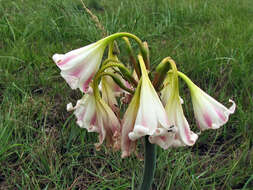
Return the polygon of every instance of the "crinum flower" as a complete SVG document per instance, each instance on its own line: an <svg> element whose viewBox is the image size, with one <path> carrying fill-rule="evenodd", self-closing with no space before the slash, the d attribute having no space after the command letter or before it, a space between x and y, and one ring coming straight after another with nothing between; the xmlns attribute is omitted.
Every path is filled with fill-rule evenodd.
<svg viewBox="0 0 253 190"><path fill-rule="evenodd" d="M94 95L93 92L88 92L88 93L84 95L82 99L78 100L76 105L74 108L70 102L67 106L67 110L70 111L75 110L74 113L77 118L77 123L81 128L85 128L90 132L95 132L99 133L99 142L95 144L96 148L100 148L105 139L108 147L113 147L117 151L120 147L120 133L121 127L120 123L118 119L110 108L101 98L97 99Z"/></svg>
<svg viewBox="0 0 253 190"><path fill-rule="evenodd" d="M71 111L75 110L74 113L77 119L77 123L81 128L85 128L89 131L87 132L99 132L98 128L96 125L97 116L96 109L96 105L95 98L92 92L90 92L86 94L79 100L78 100L75 107L73 107L72 103L67 104L67 111Z"/></svg>
<svg viewBox="0 0 253 190"><path fill-rule="evenodd" d="M191 131L188 123L184 115L182 107L182 100L179 95L178 77L176 65L172 59L168 59L171 64L172 68L172 72L169 72L165 81L169 82L169 85L165 86L163 90L165 92L162 99L164 100L165 108L166 111L168 116L169 123L175 127L176 131L176 135L172 136L167 134L161 135L154 137L149 137L152 138L152 143L160 144L161 147L165 149L169 148L171 146L186 146L186 145L190 146L194 145L197 139L198 139L198 135Z"/></svg>
<svg viewBox="0 0 253 190"><path fill-rule="evenodd" d="M142 76L134 95L127 109L123 119L122 130L122 142L121 146L122 152L122 157L129 156L134 149L135 145L135 141L140 138L147 135L152 136L156 136L161 133L161 130L171 131L170 125L164 108L150 80L149 81L148 73L143 62L143 58L140 55L138 56L141 68Z"/></svg>
<svg viewBox="0 0 253 190"><path fill-rule="evenodd" d="M190 90L194 110L194 114L196 119L197 125L201 131L202 130L213 129L217 129L228 121L229 115L234 113L236 106L235 102L229 99L229 100L232 104L231 108L227 108L219 102L217 101L202 90L191 81L187 76L180 72L179 71L179 76L183 78L187 84Z"/></svg>
<svg viewBox="0 0 253 190"><path fill-rule="evenodd" d="M104 51L108 43L108 38L103 39L96 42L81 48L74 50L71 51L65 54L54 54L52 58L56 64L61 70L61 75L66 81L72 89L76 89L78 88L83 92L87 92L90 83L93 77L99 69Z"/></svg>

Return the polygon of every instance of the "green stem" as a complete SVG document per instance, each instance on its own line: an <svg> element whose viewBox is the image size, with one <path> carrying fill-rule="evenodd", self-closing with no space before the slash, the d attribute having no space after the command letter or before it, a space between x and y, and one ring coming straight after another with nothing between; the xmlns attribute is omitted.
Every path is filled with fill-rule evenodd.
<svg viewBox="0 0 253 190"><path fill-rule="evenodd" d="M128 37L136 41L140 48L141 54L143 55L145 63L148 62L148 51L141 40L136 36L130 33L124 32L120 32L122 33L116 33L109 36L101 40L105 41L109 42L107 43L111 42L111 41L121 37Z"/></svg>
<svg viewBox="0 0 253 190"><path fill-rule="evenodd" d="M156 90L160 90L160 88L163 82L167 75L167 73L170 68L171 67L174 74L174 84L175 92L178 92L178 79L177 74L178 76L177 69L176 65L174 61L174 60L169 57L167 57L163 59L161 63L157 66L156 71L155 77L153 81L153 84Z"/></svg>
<svg viewBox="0 0 253 190"><path fill-rule="evenodd" d="M113 62L115 63L107 63L110 61L106 62L106 65L104 61L103 65L99 71L100 73L104 71L106 69L110 67L118 67L121 72L125 78L123 79L125 79L134 86L136 87L138 85L137 81L133 78L129 70L122 64L116 61Z"/></svg>
<svg viewBox="0 0 253 190"><path fill-rule="evenodd" d="M186 83L191 90L194 85L195 87L195 84L188 78L190 77L188 77L183 73L179 71L177 71L179 77L181 77Z"/></svg>
<svg viewBox="0 0 253 190"><path fill-rule="evenodd" d="M125 42L129 56L130 56L130 62L131 62L138 77L140 80L141 74L140 67L135 58L133 50L131 46L131 44L128 38L127 37L123 37L123 39Z"/></svg>
<svg viewBox="0 0 253 190"><path fill-rule="evenodd" d="M116 75L112 73L104 72L99 74L99 78L106 75L110 76L119 87L128 92L132 94L134 94L134 91L126 87L120 80L121 79L118 79Z"/></svg>
<svg viewBox="0 0 253 190"><path fill-rule="evenodd" d="M144 166L144 172L142 180L142 183L139 189L140 190L150 190L153 181L156 165L156 148L155 144L151 144L148 139L148 136L145 136L145 149Z"/></svg>

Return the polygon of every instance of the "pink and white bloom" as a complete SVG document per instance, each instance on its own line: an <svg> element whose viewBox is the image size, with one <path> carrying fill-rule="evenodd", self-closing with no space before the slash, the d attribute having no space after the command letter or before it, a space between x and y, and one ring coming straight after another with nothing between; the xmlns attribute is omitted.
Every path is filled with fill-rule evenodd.
<svg viewBox="0 0 253 190"><path fill-rule="evenodd" d="M190 89L192 100L194 110L194 114L196 119L197 125L198 126L200 130L214 129L218 129L228 121L229 115L234 113L236 106L235 102L229 99L229 100L232 104L231 108L227 108L219 102L207 94L192 82L187 76L182 73L179 73L179 77L180 75L185 81Z"/></svg>
<svg viewBox="0 0 253 190"><path fill-rule="evenodd" d="M124 116L122 127L122 142L121 146L122 150L122 157L129 156L132 150L133 150L131 142L137 140L137 139L147 135L153 136L160 132L160 129L170 130L170 125L164 108L148 76L147 69L146 71L145 65L141 56L139 56L140 63L142 75L141 81L139 81L139 84L132 100Z"/></svg>
<svg viewBox="0 0 253 190"><path fill-rule="evenodd" d="M121 128L120 123L118 119L110 108L102 99L96 100L96 99L93 93L88 93L90 94L85 94L83 98L77 101L77 103L75 107L74 108L70 102L67 106L67 110L70 111L75 110L74 113L77 118L77 123L81 128L85 128L90 132L95 132L99 133L99 142L94 145L99 149L99 148L105 139L106 139L107 146L112 147L117 150L120 148L120 132Z"/></svg>
<svg viewBox="0 0 253 190"><path fill-rule="evenodd" d="M79 88L82 92L86 92L93 77L98 70L100 66L102 58L105 48L106 47L108 43L108 39L106 38L99 41L78 49L74 50L71 51L65 54L54 54L52 58L56 64L61 70L61 75L66 81L72 89L76 89Z"/></svg>
<svg viewBox="0 0 253 190"><path fill-rule="evenodd" d="M163 89L164 93L162 93L162 100L164 101L165 107L170 125L174 126L176 132L174 135L170 133L168 133L161 131L161 135L158 135L154 137L150 137L150 142L153 143L159 144L162 148L166 149L172 146L193 146L198 138L198 135L191 131L188 123L184 115L182 107L182 100L179 95L178 79L177 72L175 71L176 74L172 73L169 73L165 81L169 83Z"/></svg>
<svg viewBox="0 0 253 190"><path fill-rule="evenodd" d="M191 146L195 144L196 140L198 139L198 135L196 134L192 131L191 130L187 121L184 115L182 107L178 93L174 93L169 100L165 108L167 113L170 124L176 127L177 131L175 139L179 140L178 141L176 144L179 146L180 143L178 142L181 142L181 146L188 145L186 146Z"/></svg>
<svg viewBox="0 0 253 190"><path fill-rule="evenodd" d="M195 119L196 117L197 126L198 126L200 130L214 129L218 129L228 121L229 115L234 113L236 106L235 102L233 100L229 99L229 100L232 104L231 108L227 108L219 102L207 94L198 87L196 86L195 86L191 88L191 94L194 111Z"/></svg>

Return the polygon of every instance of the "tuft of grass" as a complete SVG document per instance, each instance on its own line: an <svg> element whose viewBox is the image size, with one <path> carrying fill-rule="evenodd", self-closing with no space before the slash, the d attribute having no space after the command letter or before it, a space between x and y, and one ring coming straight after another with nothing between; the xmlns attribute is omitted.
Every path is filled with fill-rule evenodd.
<svg viewBox="0 0 253 190"><path fill-rule="evenodd" d="M140 177L142 172L143 162L133 156L129 158L122 160L119 153L112 153L103 147L101 151L96 152L93 145L97 140L97 136L78 127L75 122L75 117L65 111L65 105L69 102L74 102L82 96L78 91L72 91L60 76L59 71L51 59L52 55L57 52L64 53L100 39L101 33L88 15L83 9L80 1L56 0L34 1L30 0L16 1L2 0L0 4L0 136L0 189L84 189L91 190L95 189L114 190L134 189L140 182ZM165 190L182 189L253 189L253 128L253 85L253 69L252 65L253 55L253 24L251 20L253 13L253 2L249 0L238 1L234 0L219 0L207 1L195 0L169 1L165 0L155 1L150 0L130 1L103 0L96 3L91 0L88 4L92 10L99 18L109 34L122 31L134 33L142 39L147 41L150 47L152 68L159 63L163 57L170 56L176 61L180 70L184 72L203 89L217 99L225 104L230 96L237 104L237 109L225 126L215 131L204 131L195 146L166 150L158 149L157 167L153 189ZM185 104L185 113L191 126L196 130L190 97L186 87L182 82L181 89ZM128 65L128 60L124 53L123 43L119 42L119 47L123 55L123 61ZM140 142L139 153L143 153L142 146Z"/></svg>

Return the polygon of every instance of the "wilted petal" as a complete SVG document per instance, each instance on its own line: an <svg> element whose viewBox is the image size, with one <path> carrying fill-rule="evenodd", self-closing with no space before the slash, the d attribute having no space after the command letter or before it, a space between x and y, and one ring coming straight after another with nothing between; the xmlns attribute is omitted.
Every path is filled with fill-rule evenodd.
<svg viewBox="0 0 253 190"><path fill-rule="evenodd" d="M98 149L106 138L107 146L112 147L117 151L120 147L120 135L121 127L120 123L118 119L110 108L102 99L96 100L96 99L93 93L88 93L90 94L85 94L82 99L78 100L76 105L74 108L70 102L67 106L67 110L70 111L75 110L74 113L77 119L77 123L81 128L85 128L90 132L95 132L99 133L99 142L95 144Z"/></svg>
<svg viewBox="0 0 253 190"><path fill-rule="evenodd" d="M82 92L86 92L93 77L96 72L98 71L106 45L105 40L100 40L100 41L75 50L73 50L65 54L54 54L52 58L56 64L61 70L61 75L66 81L72 89L76 89L79 88Z"/></svg>
<svg viewBox="0 0 253 190"><path fill-rule="evenodd" d="M112 147L113 149L118 150L120 147L120 137L121 127L120 123L118 119L114 113L108 105L101 99L100 99L96 101L97 118L98 116L97 123L99 128L101 132L100 131L99 139L99 143L96 144L96 146L99 150L99 148L105 139L106 139L106 143L108 147Z"/></svg>
<svg viewBox="0 0 253 190"><path fill-rule="evenodd" d="M71 103L67 105L67 110L70 111L75 110L74 113L77 119L77 123L81 128L85 128L90 132L98 132L98 130L96 124L96 116L97 118L96 110L95 97L92 95L94 94L85 94L82 99L78 100L76 105L74 108Z"/></svg>

